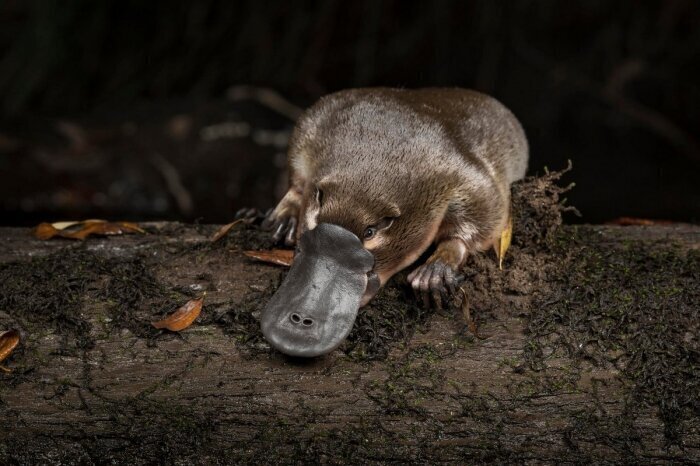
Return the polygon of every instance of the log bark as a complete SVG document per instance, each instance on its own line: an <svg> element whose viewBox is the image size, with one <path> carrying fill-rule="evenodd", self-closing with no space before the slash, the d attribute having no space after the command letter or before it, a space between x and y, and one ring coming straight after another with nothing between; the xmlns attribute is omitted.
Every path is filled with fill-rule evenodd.
<svg viewBox="0 0 700 466"><path fill-rule="evenodd" d="M542 276L537 300L528 299L528 291L503 289L495 280L490 286L503 296L491 307L470 296L472 317L479 324L476 337L468 328L460 311L407 313L395 334L378 325L387 352L377 352L359 335L352 346L315 360L292 360L270 350L255 330L255 317L285 272L283 268L254 262L240 253L245 247L266 246L261 233L249 228L213 245L208 239L216 227L162 223L148 225L149 234L86 240L80 243L63 240L39 241L22 228L0 228L0 265L4 275L0 330L17 328L23 337L19 346L3 364L12 372L0 374L0 464L200 463L381 463L492 462L543 463L700 461L700 426L695 405L682 406L672 433L661 401L634 395L639 380L619 367L561 352L532 365L532 306L544 306L559 287L556 276ZM673 253L685 257L700 248L700 227L678 225L645 227L586 226L564 228L577 231L579 246L590 248L644 244L651 250L673 244ZM154 330L149 324L206 290L203 314L191 327L178 333ZM373 312L380 306L410 309L400 276L385 290ZM581 301L572 305L583 313L596 303ZM697 334L684 337L689 349L697 348ZM507 264L503 274L516 274L521 269ZM482 275L478 273L469 279L476 284ZM685 290L683 299L696 299ZM513 261L519 258L516 244Z"/></svg>

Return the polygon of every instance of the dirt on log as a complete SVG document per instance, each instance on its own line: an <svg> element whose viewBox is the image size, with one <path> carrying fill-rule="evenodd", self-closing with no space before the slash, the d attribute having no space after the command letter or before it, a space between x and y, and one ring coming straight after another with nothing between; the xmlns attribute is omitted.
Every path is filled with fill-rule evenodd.
<svg viewBox="0 0 700 466"><path fill-rule="evenodd" d="M38 241L26 229L0 228L0 330L18 329L22 342L2 364L11 372L0 372L0 464L64 464L391 463L482 462L507 463L651 463L700 462L700 227L684 225L632 227L598 226L561 226L559 174L550 174L514 185L515 239L501 271L492 253L476 254L465 267L464 301L443 312L419 308L401 273L360 314L349 340L335 353L313 360L293 360L271 350L262 338L258 323L259 313L286 273L284 268L254 262L243 255L242 250L271 248L267 235L251 225L237 225L222 241L210 242L216 226L147 223L148 234L71 242L67 240ZM206 291L204 310L194 325L178 333L154 329L150 324Z"/></svg>

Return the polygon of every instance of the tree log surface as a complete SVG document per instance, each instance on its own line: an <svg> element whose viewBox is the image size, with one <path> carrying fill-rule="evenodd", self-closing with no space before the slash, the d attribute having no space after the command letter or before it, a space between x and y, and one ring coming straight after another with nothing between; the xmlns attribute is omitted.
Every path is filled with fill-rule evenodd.
<svg viewBox="0 0 700 466"><path fill-rule="evenodd" d="M13 372L0 373L0 463L7 464L201 463L388 463L485 462L542 463L625 462L654 463L700 461L700 422L694 417L683 419L681 440L671 441L658 405L635 406L634 416L626 415L633 400L628 381L615 367L578 363L573 377L566 371L572 361L566 357L547 358L544 369L535 370L523 363L527 342L527 315L507 310L481 320L477 338L465 331L460 312L434 312L406 341L392 344L387 357L364 361L340 351L309 361L292 360L269 349L258 337L246 343L239 334L228 332L217 318L239 303L249 303L280 281L285 269L252 261L233 243L213 249L208 241L214 226L149 223L149 234L91 239L79 243L64 240L38 241L24 228L0 228L0 264L15 267L48 257L57 258L78 251L107 259L140 257L173 294L170 307L149 308L143 300L132 313L133 325L115 323L113 304L100 292L112 271L101 271L99 279L81 287L79 318L89 323L89 344L78 344L73 329L49 318L44 324L16 309L0 308L0 331L18 327L23 338L18 348L3 364ZM643 242L651 248L670 242L682 252L700 249L700 226L676 225L641 227L582 226L592 247ZM149 324L207 289L202 316L183 332L154 331ZM27 279L27 295L40 284ZM260 310L266 298L252 304Z"/></svg>

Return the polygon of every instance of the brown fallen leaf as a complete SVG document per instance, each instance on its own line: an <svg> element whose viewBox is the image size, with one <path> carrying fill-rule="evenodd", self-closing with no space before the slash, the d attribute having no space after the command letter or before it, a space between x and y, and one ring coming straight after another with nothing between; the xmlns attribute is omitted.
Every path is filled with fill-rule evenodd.
<svg viewBox="0 0 700 466"><path fill-rule="evenodd" d="M13 329L13 330L6 331L0 334L0 363L4 360L9 356L20 341L20 336L18 331ZM0 370L7 372L12 371L0 365Z"/></svg>
<svg viewBox="0 0 700 466"><path fill-rule="evenodd" d="M204 298L206 294L205 292L201 298L189 301L163 320L152 322L152 325L159 330L165 328L176 332L185 329L191 325L201 312Z"/></svg>
<svg viewBox="0 0 700 466"><path fill-rule="evenodd" d="M141 228L134 224L129 222L102 222L100 223L93 223L87 224L77 231L71 232L62 232L61 236L65 238L84 240L86 238L91 235L99 235L104 236L119 235L133 233L146 233Z"/></svg>
<svg viewBox="0 0 700 466"><path fill-rule="evenodd" d="M210 240L211 242L215 242L217 241L226 235L227 235L230 230L237 224L243 221L243 219L240 219L233 222L227 224L219 228L216 232L211 238Z"/></svg>
<svg viewBox="0 0 700 466"><path fill-rule="evenodd" d="M34 236L38 239L43 240L48 240L61 233L60 230L54 227L48 223L41 223L37 225L33 231Z"/></svg>
<svg viewBox="0 0 700 466"><path fill-rule="evenodd" d="M291 266L294 256L294 250L272 249L274 250L250 251L243 251L245 255L259 261L285 266Z"/></svg>
<svg viewBox="0 0 700 466"><path fill-rule="evenodd" d="M108 222L103 220L89 219L91 220L48 223L40 223L34 230L34 236L39 239L46 240L56 237L83 240L91 235L100 235L104 236L113 235L118 235L132 233L146 233L137 224L130 222Z"/></svg>

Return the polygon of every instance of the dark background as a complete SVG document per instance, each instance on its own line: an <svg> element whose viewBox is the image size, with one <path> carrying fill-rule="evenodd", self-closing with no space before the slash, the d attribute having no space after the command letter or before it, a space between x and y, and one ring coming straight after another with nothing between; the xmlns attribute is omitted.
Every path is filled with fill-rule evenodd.
<svg viewBox="0 0 700 466"><path fill-rule="evenodd" d="M163 218L225 223L240 206L270 207L284 189L284 145L293 122L286 116L255 99L236 99L239 84L270 88L302 108L327 92L355 86L463 86L492 94L511 108L523 123L531 145L530 174L564 167L570 158L574 167L567 179L577 184L569 199L583 214L582 222L605 222L622 216L700 222L700 142L700 3L695 0L643 1L411 1L385 0L304 2L300 1L52 1L0 0L0 224L21 224L95 216L134 220Z"/></svg>

